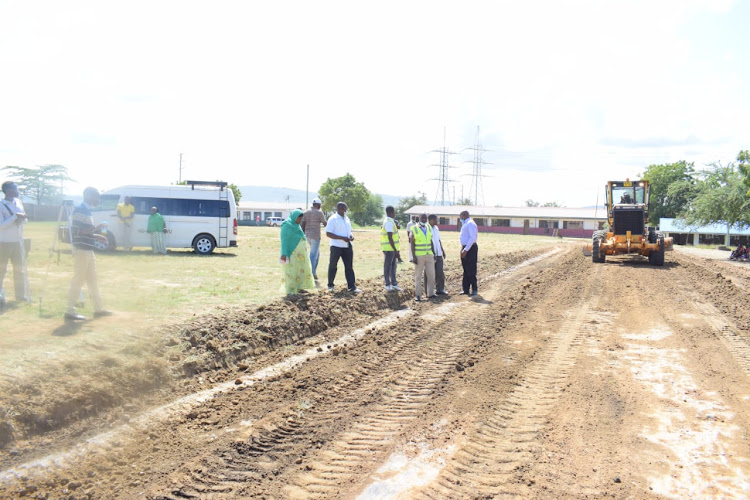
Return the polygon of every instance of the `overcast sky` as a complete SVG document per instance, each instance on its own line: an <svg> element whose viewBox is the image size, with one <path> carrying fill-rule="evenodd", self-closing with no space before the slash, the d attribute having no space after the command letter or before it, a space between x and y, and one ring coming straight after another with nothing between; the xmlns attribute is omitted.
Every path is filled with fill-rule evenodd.
<svg viewBox="0 0 750 500"><path fill-rule="evenodd" d="M606 180L636 176L650 164L686 160L701 166L712 161L732 161L740 149L750 149L750 36L750 3L715 0L438 2L214 1L0 1L0 165L64 164L78 183L67 187L75 192L88 184L104 189L126 184L171 184L178 179L179 154L183 153L183 179L224 180L240 185L266 185L305 189L307 163L312 191L328 178L351 173L372 191L400 196L424 192L432 202L438 193L438 155L429 151L442 148L444 128L453 166L449 194L470 196L472 151L477 132L485 150L480 204L518 206L526 200L557 201L569 207L593 205Z"/></svg>

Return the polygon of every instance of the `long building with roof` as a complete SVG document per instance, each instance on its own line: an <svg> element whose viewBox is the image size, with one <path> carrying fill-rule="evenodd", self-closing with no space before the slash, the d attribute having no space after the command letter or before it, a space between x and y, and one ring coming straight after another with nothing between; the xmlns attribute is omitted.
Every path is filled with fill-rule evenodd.
<svg viewBox="0 0 750 500"><path fill-rule="evenodd" d="M744 225L738 224L728 228L726 223L719 223L702 226L695 225L691 226L686 224L684 220L671 218L660 218L660 230L668 236L673 237L675 244L713 244L720 245L725 243L727 234L730 234L730 246L735 246L739 244L750 244L750 227Z"/></svg>
<svg viewBox="0 0 750 500"><path fill-rule="evenodd" d="M467 210L478 227L480 231L513 234L544 235L570 237L590 238L595 230L602 229L607 220L607 214L604 208L528 207L498 207L451 205L447 206L419 205L406 210L406 214L413 218L423 213L434 214L438 217L438 227L442 230L458 230L459 216L462 211Z"/></svg>

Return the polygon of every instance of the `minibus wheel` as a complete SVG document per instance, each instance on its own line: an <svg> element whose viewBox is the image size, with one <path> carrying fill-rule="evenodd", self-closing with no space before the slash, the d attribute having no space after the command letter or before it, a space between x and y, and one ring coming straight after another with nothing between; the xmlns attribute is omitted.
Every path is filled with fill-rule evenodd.
<svg viewBox="0 0 750 500"><path fill-rule="evenodd" d="M216 245L214 240L212 236L208 234L200 234L194 239L193 246L194 251L199 254L206 255L212 253Z"/></svg>

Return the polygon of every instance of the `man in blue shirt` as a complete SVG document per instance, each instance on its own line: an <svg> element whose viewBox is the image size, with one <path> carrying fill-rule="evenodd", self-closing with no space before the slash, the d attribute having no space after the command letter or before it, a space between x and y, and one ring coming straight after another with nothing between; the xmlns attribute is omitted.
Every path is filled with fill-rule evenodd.
<svg viewBox="0 0 750 500"><path fill-rule="evenodd" d="M471 219L468 211L464 211L460 213L461 225L461 230L459 239L461 246L461 261L463 269L462 290L459 294L467 294L471 296L477 295L477 268L478 246L477 244L478 230L476 223Z"/></svg>
<svg viewBox="0 0 750 500"><path fill-rule="evenodd" d="M107 243L106 237L95 233L103 228L104 223L94 227L91 207L98 207L100 196L98 190L92 187L87 187L83 192L84 201L74 209L71 219L71 233L73 250L74 270L74 275L68 295L68 306L64 316L69 320L82 320L87 319L76 312L76 307L83 284L86 284L94 304L94 316L98 317L111 315L111 312L104 310L99 292L94 251L96 239Z"/></svg>

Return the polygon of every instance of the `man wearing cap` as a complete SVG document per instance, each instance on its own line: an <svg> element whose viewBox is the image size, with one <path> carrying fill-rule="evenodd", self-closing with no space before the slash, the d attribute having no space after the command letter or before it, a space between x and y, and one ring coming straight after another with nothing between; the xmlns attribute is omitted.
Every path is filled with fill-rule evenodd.
<svg viewBox="0 0 750 500"><path fill-rule="evenodd" d="M318 279L316 272L318 264L320 252L321 234L321 223L324 228L327 224L325 216L321 210L321 200L315 197L312 201L312 208L305 212L302 219L301 226L310 245L310 259L314 279L317 281Z"/></svg>

